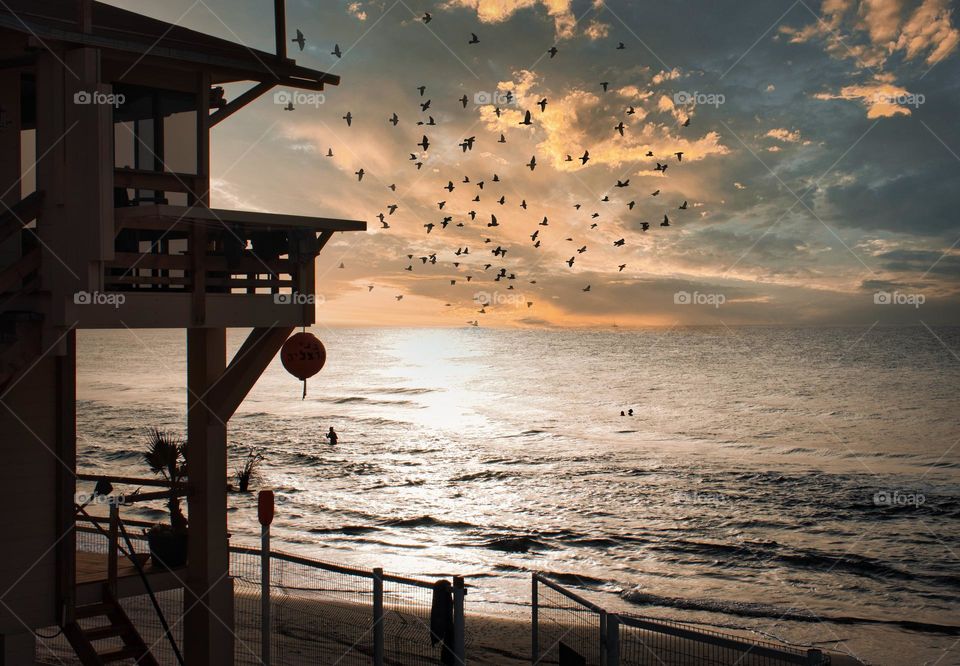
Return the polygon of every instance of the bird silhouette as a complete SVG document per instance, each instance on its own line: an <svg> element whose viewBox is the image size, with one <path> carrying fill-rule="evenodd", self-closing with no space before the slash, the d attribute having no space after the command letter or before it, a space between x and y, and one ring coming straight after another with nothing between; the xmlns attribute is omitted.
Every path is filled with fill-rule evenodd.
<svg viewBox="0 0 960 666"><path fill-rule="evenodd" d="M342 53L338 44L335 44L334 50L330 54L333 55L338 58L342 58Z"/></svg>
<svg viewBox="0 0 960 666"><path fill-rule="evenodd" d="M665 214L663 220L660 225L662 227L666 227L670 226L669 217Z"/></svg>
<svg viewBox="0 0 960 666"><path fill-rule="evenodd" d="M363 168L361 168L354 174L358 176L358 182L362 181L363 177L365 174L365 172Z"/></svg>
<svg viewBox="0 0 960 666"><path fill-rule="evenodd" d="M534 171L536 167L536 159L534 155L526 166L530 168L531 171Z"/></svg>
<svg viewBox="0 0 960 666"><path fill-rule="evenodd" d="M579 158L582 164L583 165L584 165L590 160L589 151L585 151L583 155Z"/></svg>
<svg viewBox="0 0 960 666"><path fill-rule="evenodd" d="M548 102L546 98L542 98L537 104L541 107L541 112L545 112L545 107L547 106Z"/></svg>
<svg viewBox="0 0 960 666"><path fill-rule="evenodd" d="M675 152L674 154L677 156L678 162L682 162L682 157L684 153L682 151L680 152Z"/></svg>
<svg viewBox="0 0 960 666"><path fill-rule="evenodd" d="M503 133L501 133L499 138L498 143L506 143L506 141L505 137Z"/></svg>
<svg viewBox="0 0 960 666"><path fill-rule="evenodd" d="M528 109L525 113L525 115L524 120L519 123L521 125L530 125L532 124L531 117L531 113Z"/></svg>
<svg viewBox="0 0 960 666"><path fill-rule="evenodd" d="M352 124L353 117L352 113L348 111L346 115L342 117L346 122L349 128Z"/></svg>
<svg viewBox="0 0 960 666"><path fill-rule="evenodd" d="M477 35L475 33L471 33L471 38L468 44L477 44L479 43L479 39Z"/></svg>
<svg viewBox="0 0 960 666"><path fill-rule="evenodd" d="M616 247L621 247L625 245L625 240L626 239L622 238L616 241L612 244Z"/></svg>
<svg viewBox="0 0 960 666"><path fill-rule="evenodd" d="M430 23L432 19L432 16L430 12L425 12L423 18L422 16L422 21L426 24Z"/></svg>
<svg viewBox="0 0 960 666"><path fill-rule="evenodd" d="M467 95L464 94L459 100L464 108L466 108L469 100L467 96Z"/></svg>
<svg viewBox="0 0 960 666"><path fill-rule="evenodd" d="M421 97L423 97L425 93L426 89L426 86L420 85L422 86L418 86L417 90L418 90Z"/></svg>
<svg viewBox="0 0 960 666"><path fill-rule="evenodd" d="M293 104L291 100L284 108L285 111L294 111L295 109L294 105Z"/></svg>
<svg viewBox="0 0 960 666"><path fill-rule="evenodd" d="M608 92L609 82L605 81L600 84L604 92Z"/></svg>
<svg viewBox="0 0 960 666"><path fill-rule="evenodd" d="M618 131L621 136L624 136L624 123L621 121L618 125L614 127L615 131Z"/></svg>
<svg viewBox="0 0 960 666"><path fill-rule="evenodd" d="M392 117L388 119L388 122L392 123L395 127L397 126L399 122L399 118L396 113L393 113Z"/></svg>
<svg viewBox="0 0 960 666"><path fill-rule="evenodd" d="M296 37L290 41L297 43L301 52L304 49L306 40L301 30L297 28L296 33Z"/></svg>
<svg viewBox="0 0 960 666"><path fill-rule="evenodd" d="M625 180L627 181L623 181L617 180L616 187L621 188L629 187L630 179Z"/></svg>
<svg viewBox="0 0 960 666"><path fill-rule="evenodd" d="M677 208L680 210L687 210L688 206L688 202L686 200Z"/></svg>
<svg viewBox="0 0 960 666"><path fill-rule="evenodd" d="M591 285L588 284L588 285L581 290L584 292L590 292L591 290Z"/></svg>
<svg viewBox="0 0 960 666"><path fill-rule="evenodd" d="M558 51L558 50L556 46L552 46L547 52L550 56L551 59L555 57L557 55Z"/></svg>
<svg viewBox="0 0 960 666"><path fill-rule="evenodd" d="M568 260L566 261L567 265L572 268L575 262L575 256L573 256Z"/></svg>
<svg viewBox="0 0 960 666"><path fill-rule="evenodd" d="M423 135L421 142L417 144L417 145L422 147L423 151L427 151L429 147L430 143L428 137L425 135Z"/></svg>

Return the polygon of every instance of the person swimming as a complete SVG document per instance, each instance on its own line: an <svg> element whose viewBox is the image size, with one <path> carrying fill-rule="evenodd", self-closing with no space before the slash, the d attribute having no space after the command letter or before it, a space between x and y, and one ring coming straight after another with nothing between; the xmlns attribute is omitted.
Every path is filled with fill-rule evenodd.
<svg viewBox="0 0 960 666"><path fill-rule="evenodd" d="M325 435L328 440L330 445L333 446L338 443L338 436L333 427L331 426L328 433Z"/></svg>

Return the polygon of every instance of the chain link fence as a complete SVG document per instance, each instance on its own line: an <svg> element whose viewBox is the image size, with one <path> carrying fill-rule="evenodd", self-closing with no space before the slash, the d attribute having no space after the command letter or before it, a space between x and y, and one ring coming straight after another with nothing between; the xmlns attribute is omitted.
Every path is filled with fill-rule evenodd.
<svg viewBox="0 0 960 666"><path fill-rule="evenodd" d="M669 666L693 663L718 666L782 666L792 664L812 666L826 666L831 663L830 657L815 649L808 650L764 641L756 641L684 623L610 612L535 572L532 578L532 652L534 664L556 664L575 666Z"/></svg>
<svg viewBox="0 0 960 666"><path fill-rule="evenodd" d="M432 640L431 625L435 581L425 581L371 570L357 569L274 551L269 554L268 620L271 666L390 664L440 664L442 643ZM230 554L230 571L234 585L234 662L239 666L265 664L263 657L263 560L261 550L232 546ZM121 605L160 664L178 664L149 596L142 594L121 599ZM37 664L79 664L70 644L56 626L37 631ZM458 663L464 663L465 586L459 577L448 582L456 631L445 638ZM183 648L183 587L154 593L177 644ZM77 525L77 553L107 555L108 537L93 527ZM150 552L144 535L130 532L134 553L143 554Z"/></svg>

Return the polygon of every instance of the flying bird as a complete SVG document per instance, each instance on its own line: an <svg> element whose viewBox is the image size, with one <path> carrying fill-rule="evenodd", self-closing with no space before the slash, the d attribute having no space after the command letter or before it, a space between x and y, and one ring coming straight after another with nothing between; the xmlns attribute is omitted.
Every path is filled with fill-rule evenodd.
<svg viewBox="0 0 960 666"><path fill-rule="evenodd" d="M687 210L688 206L688 202L686 200L677 208L680 210Z"/></svg>
<svg viewBox="0 0 960 666"><path fill-rule="evenodd" d="M430 143L428 137L424 134L421 142L416 145L421 146L424 151L428 150Z"/></svg>
<svg viewBox="0 0 960 666"><path fill-rule="evenodd" d="M388 119L388 122L392 123L395 127L397 126L399 122L399 118L396 113L393 113L392 117Z"/></svg>
<svg viewBox="0 0 960 666"><path fill-rule="evenodd" d="M479 43L479 39L477 35L475 33L471 33L471 38L468 44L477 44Z"/></svg>
<svg viewBox="0 0 960 666"><path fill-rule="evenodd" d="M430 12L425 12L423 18L422 16L422 21L426 24L430 23L432 19L432 16Z"/></svg>
<svg viewBox="0 0 960 666"><path fill-rule="evenodd" d="M526 166L530 168L531 171L534 171L536 167L536 159L534 155Z"/></svg>
<svg viewBox="0 0 960 666"><path fill-rule="evenodd" d="M466 108L469 100L466 94L464 94L459 100L464 108Z"/></svg>
<svg viewBox="0 0 960 666"><path fill-rule="evenodd" d="M342 53L338 44L335 44L334 50L330 54L333 55L337 57L337 58L341 58L342 57Z"/></svg>
<svg viewBox="0 0 960 666"><path fill-rule="evenodd" d="M353 117L351 112L348 111L346 115L342 117L346 122L348 126L348 127L352 126L352 121Z"/></svg>
<svg viewBox="0 0 960 666"><path fill-rule="evenodd" d="M628 187L630 182L630 179L625 180L627 181L623 181L617 180L616 187L621 188Z"/></svg>
<svg viewBox="0 0 960 666"><path fill-rule="evenodd" d="M614 127L615 131L618 131L621 136L624 136L624 123L621 121L618 125Z"/></svg>
<svg viewBox="0 0 960 666"><path fill-rule="evenodd" d="M551 59L555 57L557 55L558 51L558 50L556 46L552 46L547 52L550 56Z"/></svg>
<svg viewBox="0 0 960 666"><path fill-rule="evenodd" d="M290 41L297 43L301 52L304 49L306 40L301 30L297 28L296 33L296 37Z"/></svg>
<svg viewBox="0 0 960 666"><path fill-rule="evenodd" d="M537 104L541 107L541 112L544 112L546 107L548 103L546 98L542 98Z"/></svg>
<svg viewBox="0 0 960 666"><path fill-rule="evenodd" d="M525 115L524 120L519 123L521 125L530 125L532 124L531 119L531 113L528 109L525 113Z"/></svg>
<svg viewBox="0 0 960 666"><path fill-rule="evenodd" d="M582 165L584 165L588 162L590 158L589 155L589 151L585 151L582 157L578 159L582 162Z"/></svg>

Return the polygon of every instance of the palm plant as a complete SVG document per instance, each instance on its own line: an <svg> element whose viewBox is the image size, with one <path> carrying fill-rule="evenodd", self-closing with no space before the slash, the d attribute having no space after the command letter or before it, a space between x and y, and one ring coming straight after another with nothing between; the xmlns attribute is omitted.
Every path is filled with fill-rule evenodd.
<svg viewBox="0 0 960 666"><path fill-rule="evenodd" d="M152 472L172 484L181 483L187 479L186 442L178 436L154 428L151 433L147 451L143 455L144 460ZM168 500L168 509L170 514L171 528L176 532L186 532L187 526L187 520L183 513L179 497L171 496Z"/></svg>

